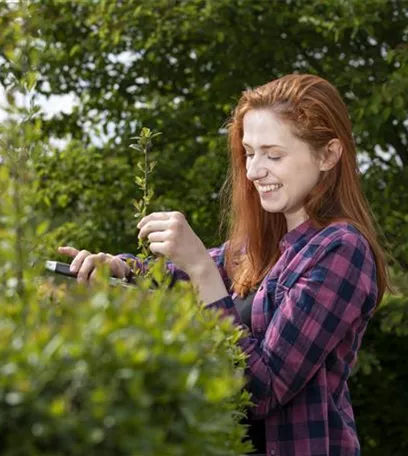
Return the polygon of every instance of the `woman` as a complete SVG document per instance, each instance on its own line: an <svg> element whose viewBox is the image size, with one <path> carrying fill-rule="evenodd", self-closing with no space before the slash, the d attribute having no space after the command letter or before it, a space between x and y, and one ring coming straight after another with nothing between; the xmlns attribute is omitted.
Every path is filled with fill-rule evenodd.
<svg viewBox="0 0 408 456"><path fill-rule="evenodd" d="M196 286L202 301L232 317L237 325L245 326L249 333L238 342L248 356L246 374L254 405L249 411L249 434L257 453L286 456L355 456L361 454L347 382L369 320L388 286L384 257L376 236L368 205L361 189L351 125L346 107L336 89L326 81L313 75L289 75L243 93L229 124L229 141L231 157L230 183L232 188L230 229L227 242L219 248L207 250L192 230L183 215L177 212L152 213L139 222L139 236L148 239L152 253L166 256L175 279L190 279ZM63 246L59 252L74 256L73 269L79 271L79 282L92 278L97 262L109 263L113 274L122 278L129 274L128 265L116 257L101 253L96 255Z"/></svg>

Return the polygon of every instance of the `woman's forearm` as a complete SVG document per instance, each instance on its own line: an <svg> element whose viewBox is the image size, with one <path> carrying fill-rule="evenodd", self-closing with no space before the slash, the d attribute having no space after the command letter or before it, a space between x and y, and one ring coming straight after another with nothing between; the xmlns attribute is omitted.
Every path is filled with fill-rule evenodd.
<svg viewBox="0 0 408 456"><path fill-rule="evenodd" d="M208 257L208 259L194 266L194 268L189 273L190 280L196 287L201 300L205 304L209 304L229 295L228 292L216 265L211 257Z"/></svg>

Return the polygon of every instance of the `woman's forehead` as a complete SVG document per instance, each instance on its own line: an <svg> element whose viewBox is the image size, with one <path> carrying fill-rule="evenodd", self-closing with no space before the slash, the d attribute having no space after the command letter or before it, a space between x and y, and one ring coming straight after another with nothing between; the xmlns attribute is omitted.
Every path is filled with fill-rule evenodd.
<svg viewBox="0 0 408 456"><path fill-rule="evenodd" d="M260 147L263 145L277 145L284 146L286 143L291 142L296 138L292 133L289 125L278 118L274 113L269 110L251 110L244 115L243 122L243 135L242 142L254 147Z"/></svg>

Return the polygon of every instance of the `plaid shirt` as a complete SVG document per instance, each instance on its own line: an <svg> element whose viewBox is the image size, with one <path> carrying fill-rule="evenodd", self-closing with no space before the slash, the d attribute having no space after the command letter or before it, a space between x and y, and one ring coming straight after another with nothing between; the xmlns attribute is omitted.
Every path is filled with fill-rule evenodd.
<svg viewBox="0 0 408 456"><path fill-rule="evenodd" d="M281 257L260 284L254 298L251 317L252 331L240 340L239 345L248 356L246 374L248 378L247 388L252 395L253 406L249 411L250 418L265 420L267 456L360 456L360 449L347 381L356 358L368 322L374 311L377 298L376 271L374 259L367 240L351 225L345 222L335 223L321 230L316 229L309 220L286 234L280 242ZM243 325L233 301L237 294L233 293L207 306L221 310L225 316L231 316L237 325ZM229 290L231 284L223 267L225 245L209 250ZM175 280L185 280L189 277L169 262L168 266Z"/></svg>

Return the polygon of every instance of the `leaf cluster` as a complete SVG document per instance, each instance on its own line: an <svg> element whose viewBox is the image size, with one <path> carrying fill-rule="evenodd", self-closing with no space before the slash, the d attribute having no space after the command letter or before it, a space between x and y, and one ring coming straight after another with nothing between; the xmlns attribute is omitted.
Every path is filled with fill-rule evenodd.
<svg viewBox="0 0 408 456"><path fill-rule="evenodd" d="M102 275L95 289L89 290L65 283L57 285L51 279L38 281L36 289L32 288L19 307L12 299L0 298L0 353L2 360L0 380L0 452L6 456L25 454L36 455L141 455L145 456L180 455L237 455L249 449L248 445L241 444L245 431L239 423L244 405L248 404L248 395L242 391L244 357L235 344L242 334L229 320L224 320L215 312L199 308L191 286L181 283L170 290L164 288L151 290L151 279L139 279L137 289L110 288ZM20 318L24 307L25 319Z"/></svg>
<svg viewBox="0 0 408 456"><path fill-rule="evenodd" d="M153 197L154 193L153 188L148 181L148 175L151 174L157 163L154 161L149 162L148 157L148 153L151 149L153 139L161 134L159 133L161 132L153 133L149 128L143 127L139 136L133 137L130 139L136 139L137 143L129 145L131 148L139 152L143 155L143 160L137 163L137 169L142 172L142 176L136 176L135 181L137 185L143 192L142 198L138 201L135 200L133 204L137 211L134 216L136 218L140 220L147 215L148 207ZM139 239L139 247L144 258L145 258L149 255L147 243L144 239Z"/></svg>

